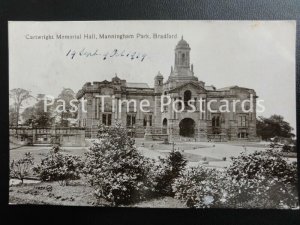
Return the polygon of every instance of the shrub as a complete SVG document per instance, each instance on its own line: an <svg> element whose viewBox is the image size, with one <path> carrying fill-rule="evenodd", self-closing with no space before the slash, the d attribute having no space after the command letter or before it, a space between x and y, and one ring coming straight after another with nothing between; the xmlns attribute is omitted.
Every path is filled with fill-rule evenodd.
<svg viewBox="0 0 300 225"><path fill-rule="evenodd" d="M176 198L185 202L188 207L229 207L252 208L290 208L298 206L297 181L297 163L288 163L281 155L279 150L270 149L265 151L257 152L247 155L243 152L237 157L232 157L232 163L228 169L223 172L211 169L207 169L202 167L192 168L182 172L179 178L177 178L172 186Z"/></svg>
<svg viewBox="0 0 300 225"><path fill-rule="evenodd" d="M288 163L281 155L280 150L271 149L260 152L257 151L251 154L247 155L243 153L239 157L232 158L233 162L226 172L231 179L230 193L233 193L229 201L231 204L240 207L276 207L280 208L287 207L294 207L298 205L297 186L297 168L296 163Z"/></svg>
<svg viewBox="0 0 300 225"><path fill-rule="evenodd" d="M30 152L26 152L22 159L16 160L18 161L13 160L10 165L10 177L20 179L22 184L25 177L28 176L31 166L34 164L34 158Z"/></svg>
<svg viewBox="0 0 300 225"><path fill-rule="evenodd" d="M52 147L51 151L53 151L53 153L58 153L61 149L59 145L58 144L54 144Z"/></svg>
<svg viewBox="0 0 300 225"><path fill-rule="evenodd" d="M58 181L60 185L68 185L69 181L71 180L75 180L80 178L80 174L82 167L82 162L79 156L75 156L67 154L63 154L57 151L50 151L52 152L48 153L44 159L42 159L41 163L37 166L33 168L34 171L39 177L42 181Z"/></svg>
<svg viewBox="0 0 300 225"><path fill-rule="evenodd" d="M155 167L155 184L156 184L155 188L157 193L161 195L173 196L174 194L172 190L172 184L176 178L180 175L181 171L186 167L187 162L182 154L178 151L171 151L167 157L168 158L159 158L159 164Z"/></svg>
<svg viewBox="0 0 300 225"><path fill-rule="evenodd" d="M227 193L222 184L224 183L223 181L225 178L223 172L217 171L213 169L209 169L199 166L190 168L182 172L181 176L177 178L172 186L173 190L175 193L175 198L180 200L184 202L189 207L203 208L216 207L220 207L226 200Z"/></svg>
<svg viewBox="0 0 300 225"><path fill-rule="evenodd" d="M291 144L293 145L284 144L282 148L282 152L286 153L290 153L295 152L296 154L297 150L296 145Z"/></svg>
<svg viewBox="0 0 300 225"><path fill-rule="evenodd" d="M112 205L129 204L144 199L154 191L153 185L152 162L141 155L137 150L134 144L134 140L127 135L127 130L117 123L115 126L108 127L104 126L100 126L98 133L98 139L93 144L86 155L86 159L85 163L84 172L90 184L94 187L96 196L100 199L103 198L112 203Z"/></svg>
<svg viewBox="0 0 300 225"><path fill-rule="evenodd" d="M280 151L272 149L269 149L265 151L257 151L251 154L242 153L237 157L232 157L232 163L228 170L229 175L237 180L244 178L249 179L253 179L260 176L263 176L267 178L276 178L280 181L287 183L291 183L296 184L297 180L297 174L296 169L293 164L287 162L281 155Z"/></svg>

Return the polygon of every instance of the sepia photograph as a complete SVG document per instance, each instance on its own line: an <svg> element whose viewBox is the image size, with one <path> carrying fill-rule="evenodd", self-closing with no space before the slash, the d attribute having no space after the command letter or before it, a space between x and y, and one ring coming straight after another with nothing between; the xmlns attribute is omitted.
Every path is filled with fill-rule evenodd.
<svg viewBox="0 0 300 225"><path fill-rule="evenodd" d="M50 21L44 22L8 21L9 83L9 204L108 207L170 208L299 209L297 165L296 100L296 20L271 21L171 20L150 21L136 20L131 21L119 20L115 21Z"/></svg>

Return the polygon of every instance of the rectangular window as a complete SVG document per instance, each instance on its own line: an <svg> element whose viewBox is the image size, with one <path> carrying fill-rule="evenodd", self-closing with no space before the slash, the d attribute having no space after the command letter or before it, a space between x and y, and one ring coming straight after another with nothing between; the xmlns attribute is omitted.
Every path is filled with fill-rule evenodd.
<svg viewBox="0 0 300 225"><path fill-rule="evenodd" d="M108 118L107 123L108 126L111 126L111 121L112 115L110 114L108 114Z"/></svg>
<svg viewBox="0 0 300 225"><path fill-rule="evenodd" d="M127 126L134 126L136 122L136 115L134 114L129 115L131 114L127 115L127 123L126 121Z"/></svg>
<svg viewBox="0 0 300 225"><path fill-rule="evenodd" d="M127 115L127 126L130 126L131 124L131 116L129 115Z"/></svg>
<svg viewBox="0 0 300 225"><path fill-rule="evenodd" d="M152 115L149 115L149 122L150 124L148 125L152 126Z"/></svg>
<svg viewBox="0 0 300 225"><path fill-rule="evenodd" d="M106 125L106 117L107 115L106 114L102 114L102 124Z"/></svg>
<svg viewBox="0 0 300 225"><path fill-rule="evenodd" d="M111 126L111 122L112 116L111 114L102 114L102 124L109 126Z"/></svg>
<svg viewBox="0 0 300 225"><path fill-rule="evenodd" d="M238 120L238 126L243 127L247 127L248 123L247 125L247 117L245 116L240 116Z"/></svg>

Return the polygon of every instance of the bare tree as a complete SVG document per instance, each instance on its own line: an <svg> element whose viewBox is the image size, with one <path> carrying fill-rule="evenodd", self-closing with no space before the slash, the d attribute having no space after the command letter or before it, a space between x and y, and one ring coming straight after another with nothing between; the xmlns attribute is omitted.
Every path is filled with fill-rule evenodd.
<svg viewBox="0 0 300 225"><path fill-rule="evenodd" d="M25 101L30 98L32 97L30 93L30 91L20 88L16 88L11 90L10 91L9 97L13 100L13 104L16 114L16 127L18 127L18 125L20 114L20 109Z"/></svg>

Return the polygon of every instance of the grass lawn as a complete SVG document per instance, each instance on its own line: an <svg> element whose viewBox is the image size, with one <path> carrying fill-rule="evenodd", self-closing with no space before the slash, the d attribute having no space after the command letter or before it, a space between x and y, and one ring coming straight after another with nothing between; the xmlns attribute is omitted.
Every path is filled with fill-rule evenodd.
<svg viewBox="0 0 300 225"><path fill-rule="evenodd" d="M23 157L26 152L30 152L33 154L35 163L40 163L42 158L44 158L51 148L50 146L24 146L19 148L10 150L10 161L13 160L17 160ZM86 153L86 148L82 147L62 147L62 148L61 152L64 153L81 156L84 156L85 151Z"/></svg>

